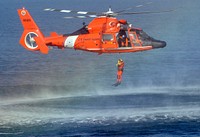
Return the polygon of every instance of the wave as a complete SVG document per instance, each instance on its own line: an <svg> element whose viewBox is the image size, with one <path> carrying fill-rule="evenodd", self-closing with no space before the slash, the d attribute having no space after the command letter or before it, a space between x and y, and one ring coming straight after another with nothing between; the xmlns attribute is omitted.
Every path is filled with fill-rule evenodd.
<svg viewBox="0 0 200 137"><path fill-rule="evenodd" d="M19 132L13 133L9 132L5 133L7 132L0 132L0 135L19 135L25 133L23 132Z"/></svg>
<svg viewBox="0 0 200 137"><path fill-rule="evenodd" d="M90 88L86 86L85 87L81 86L76 86L52 85L14 85L12 86L0 86L0 98L2 99L17 98L26 98L24 97L31 98L48 98L63 97L84 96L88 96L109 95L114 95L135 94L145 94L145 93L149 94L153 93L158 94L162 93L165 94L194 94L200 94L200 87L198 86L183 86L179 87L175 86L161 87L157 86L157 87L153 86L143 87L137 87L129 86L127 85L116 88L111 86L106 87L108 88L98 87L94 87Z"/></svg>
<svg viewBox="0 0 200 137"><path fill-rule="evenodd" d="M61 100L64 104L62 106L58 105L58 106L54 105L55 100L54 103L50 102L46 102L47 105L41 105L45 103L45 102L42 102L38 104L34 104L30 103L26 104L22 104L0 107L0 126L10 125L42 125L46 123L55 123L60 124L75 123L79 124L83 123L94 124L103 124L122 123L126 123L149 122L168 122L179 121L183 120L184 121L188 121L193 120L200 121L200 111L199 104L186 106L172 106L152 107L138 106L140 107L133 106L129 107L111 106L113 107L96 108L92 107L86 108L74 106L72 105L71 107Z"/></svg>

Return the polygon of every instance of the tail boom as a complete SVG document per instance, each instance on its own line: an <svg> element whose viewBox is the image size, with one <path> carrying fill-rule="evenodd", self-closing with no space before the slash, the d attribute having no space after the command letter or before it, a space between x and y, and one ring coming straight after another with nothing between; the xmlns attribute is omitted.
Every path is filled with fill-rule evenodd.
<svg viewBox="0 0 200 137"><path fill-rule="evenodd" d="M61 48L63 47L64 37L61 35L56 34L58 33L52 32L50 37L45 37L33 19L28 11L24 8L21 9L18 9L18 14L20 18L22 25L24 29L24 30L21 37L19 42L25 49L33 51L39 51L44 54L48 54L49 49L48 46L52 46L53 45L59 47L57 48Z"/></svg>

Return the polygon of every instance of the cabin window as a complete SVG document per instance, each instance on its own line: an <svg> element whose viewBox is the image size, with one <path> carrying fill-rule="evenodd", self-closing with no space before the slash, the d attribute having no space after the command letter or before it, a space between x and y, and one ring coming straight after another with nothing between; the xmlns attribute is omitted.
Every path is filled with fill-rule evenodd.
<svg viewBox="0 0 200 137"><path fill-rule="evenodd" d="M135 33L134 33L132 33L134 41L135 39L136 41L137 37Z"/></svg>
<svg viewBox="0 0 200 137"><path fill-rule="evenodd" d="M102 39L103 37L103 41L110 41L114 40L113 35L111 34L103 34Z"/></svg>

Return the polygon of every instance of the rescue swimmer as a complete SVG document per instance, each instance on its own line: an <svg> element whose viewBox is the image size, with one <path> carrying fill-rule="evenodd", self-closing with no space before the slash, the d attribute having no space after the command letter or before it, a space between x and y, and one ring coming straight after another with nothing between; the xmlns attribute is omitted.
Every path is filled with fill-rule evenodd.
<svg viewBox="0 0 200 137"><path fill-rule="evenodd" d="M116 65L117 67L117 80L115 84L113 84L113 86L117 86L121 84L122 80L122 76L124 68L124 61L122 59L118 59L118 61Z"/></svg>

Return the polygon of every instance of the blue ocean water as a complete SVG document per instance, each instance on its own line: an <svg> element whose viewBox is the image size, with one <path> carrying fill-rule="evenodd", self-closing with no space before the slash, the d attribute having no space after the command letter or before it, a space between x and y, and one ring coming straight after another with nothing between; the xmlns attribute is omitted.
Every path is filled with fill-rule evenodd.
<svg viewBox="0 0 200 137"><path fill-rule="evenodd" d="M24 7L28 9L42 31L47 37L52 30L60 34L72 32L82 27L82 22L88 23L93 19L76 19L68 20L63 18L66 14L47 12L42 11L45 8L51 8L81 10L102 12L107 11L110 4L114 11L120 10L149 2L146 0L128 0L124 1L116 0L112 0L108 1L104 0L99 1L87 0L83 1L77 0L72 1L68 0L47 0L39 1L31 0L27 1L23 0L9 0L5 1L0 1L0 48L0 136L21 136L19 137L36 136L38 137L49 136L55 137L60 136L200 136L200 74L199 70L200 66L199 36L200 28L199 24L200 20L200 1L196 0L155 0L150 4L143 7L133 9L133 11L153 11L173 9L177 9L176 11L168 13L143 15L125 16L119 16L118 18L126 19L136 27L140 27L151 36L157 39L164 40L168 43L166 48L137 53L119 54L109 54L99 55L82 51L52 49L48 55L43 55L39 53L27 51L19 44L19 40L23 31L20 21L17 14L17 9ZM123 77L123 83L116 88L111 86L116 81L116 69L115 65L118 58L122 58L125 62L125 69Z"/></svg>

